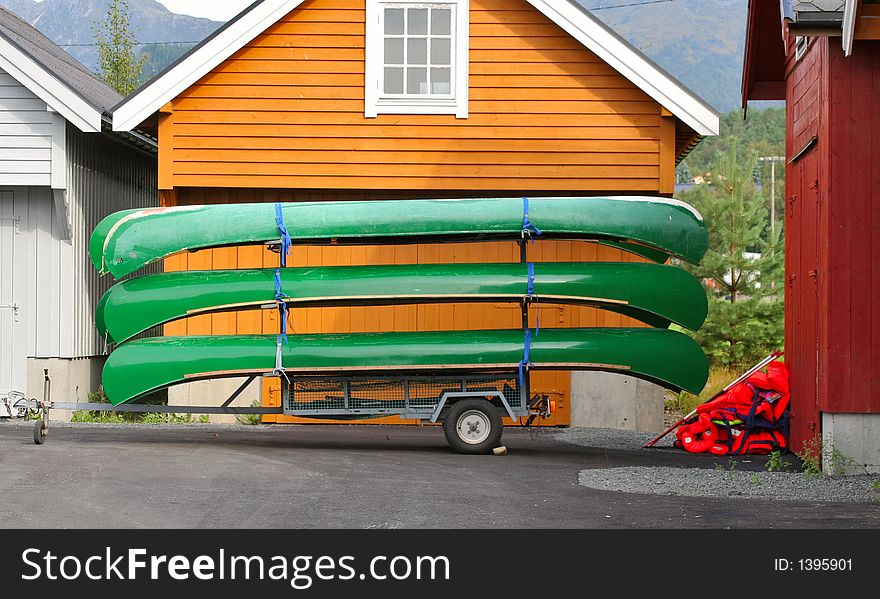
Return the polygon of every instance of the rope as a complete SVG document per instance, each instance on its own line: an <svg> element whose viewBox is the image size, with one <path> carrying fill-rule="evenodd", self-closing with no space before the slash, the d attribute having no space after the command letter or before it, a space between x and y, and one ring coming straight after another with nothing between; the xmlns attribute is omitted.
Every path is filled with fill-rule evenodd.
<svg viewBox="0 0 880 599"><path fill-rule="evenodd" d="M533 232L538 236L542 235L542 231L535 226L529 219L529 201L528 197L523 197L523 211L522 234L523 239L527 237L533 242L532 234Z"/></svg>
<svg viewBox="0 0 880 599"><path fill-rule="evenodd" d="M287 255L289 254L292 243L292 239L286 227L285 226L281 203L275 203L276 224L281 235L281 267L287 267Z"/></svg>

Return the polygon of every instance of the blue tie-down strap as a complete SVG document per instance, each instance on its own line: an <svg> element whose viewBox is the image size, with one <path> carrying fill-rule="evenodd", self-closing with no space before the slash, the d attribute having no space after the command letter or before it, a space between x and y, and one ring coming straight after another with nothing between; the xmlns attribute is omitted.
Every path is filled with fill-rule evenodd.
<svg viewBox="0 0 880 599"><path fill-rule="evenodd" d="M538 236L542 235L541 230L536 227L529 219L529 201L528 197L523 197L523 211L522 234L523 238L529 237L533 241L532 237L532 233Z"/></svg>
<svg viewBox="0 0 880 599"><path fill-rule="evenodd" d="M530 357L531 332L527 329L525 332L524 341L524 354L523 359L519 364L519 375L520 389L525 389L525 369L531 367Z"/></svg>
<svg viewBox="0 0 880 599"><path fill-rule="evenodd" d="M527 267L528 277L528 281L527 294L530 300L535 299L534 303L538 304L535 295L535 263L528 263ZM535 335L538 336L540 328L540 312L536 309L536 328Z"/></svg>
<svg viewBox="0 0 880 599"><path fill-rule="evenodd" d="M287 314L288 310L286 302L284 300L288 297L283 292L281 286L281 275L280 268L275 268L275 299L278 305L279 311L281 315L281 335L283 338L285 344L288 344L287 329Z"/></svg>
<svg viewBox="0 0 880 599"><path fill-rule="evenodd" d="M530 298L534 296L535 278L535 263L528 263L527 266L528 279L527 294Z"/></svg>
<svg viewBox="0 0 880 599"><path fill-rule="evenodd" d="M281 203L275 203L276 223L280 234L281 244L281 265L285 267L287 266L287 255L289 254L292 243L292 239L285 225Z"/></svg>

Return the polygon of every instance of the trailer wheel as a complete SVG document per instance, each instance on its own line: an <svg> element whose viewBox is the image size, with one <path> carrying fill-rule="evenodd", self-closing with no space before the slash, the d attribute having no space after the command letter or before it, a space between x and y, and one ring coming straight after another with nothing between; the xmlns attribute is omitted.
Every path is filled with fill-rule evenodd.
<svg viewBox="0 0 880 599"><path fill-rule="evenodd" d="M39 420L34 423L33 432L33 437L35 444L40 445L44 443L46 435L45 425L42 420Z"/></svg>
<svg viewBox="0 0 880 599"><path fill-rule="evenodd" d="M486 454L491 452L499 443L502 433L502 423L500 414L488 401L477 399L467 399L455 403L450 409L443 423L444 433L448 442L455 452L466 454Z"/></svg>

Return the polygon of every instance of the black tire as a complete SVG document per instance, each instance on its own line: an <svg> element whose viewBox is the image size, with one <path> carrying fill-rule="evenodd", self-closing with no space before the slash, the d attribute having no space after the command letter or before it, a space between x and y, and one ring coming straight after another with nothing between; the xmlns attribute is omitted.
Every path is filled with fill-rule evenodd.
<svg viewBox="0 0 880 599"><path fill-rule="evenodd" d="M448 412L443 423L443 428L447 441L455 452L465 454L484 454L491 453L494 448L498 447L502 433L502 419L497 409L486 400L476 399L467 399L455 403Z"/></svg>
<svg viewBox="0 0 880 599"><path fill-rule="evenodd" d="M34 444L41 445L45 442L46 432L44 429L44 422L41 420L39 420L34 423L33 434Z"/></svg>

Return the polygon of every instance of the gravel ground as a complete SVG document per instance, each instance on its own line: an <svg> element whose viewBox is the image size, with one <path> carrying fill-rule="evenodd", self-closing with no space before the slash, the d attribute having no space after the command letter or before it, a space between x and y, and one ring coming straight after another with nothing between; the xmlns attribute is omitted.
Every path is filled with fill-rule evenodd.
<svg viewBox="0 0 880 599"><path fill-rule="evenodd" d="M611 429L587 428L569 428L567 429L554 429L551 434L558 440L578 445L606 449L642 449L645 444L659 434ZM656 448L672 448L672 444L675 438L674 433L670 434L656 444Z"/></svg>
<svg viewBox="0 0 880 599"><path fill-rule="evenodd" d="M823 475L809 476L799 471L800 463L792 454L785 457L787 468L795 472L768 472L763 469L767 457L759 456L723 457L714 459L704 455L694 455L697 467L685 468L656 466L644 467L620 467L604 469L586 469L579 472L579 485L598 490L660 495L694 497L753 498L777 500L836 502L866 502L880 506L880 475L839 476L831 477ZM670 434L656 445L656 449L643 449L643 445L653 438L656 434L604 429L564 429L553 434L558 440L582 446L606 449L635 450L641 452L664 451L681 451L672 448L674 434Z"/></svg>
<svg viewBox="0 0 880 599"><path fill-rule="evenodd" d="M644 494L702 497L712 497L762 499L801 501L868 502L880 507L880 487L874 488L871 484L880 485L880 476L868 476L829 477L824 475L810 476L800 473L772 472L751 472L722 469L653 467L624 467L620 468L581 470L578 478L579 484L592 489Z"/></svg>

